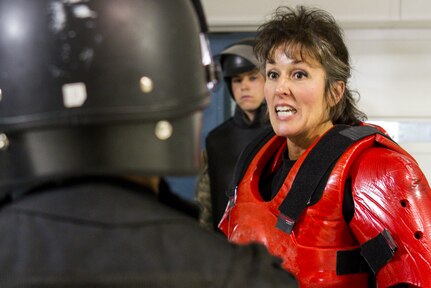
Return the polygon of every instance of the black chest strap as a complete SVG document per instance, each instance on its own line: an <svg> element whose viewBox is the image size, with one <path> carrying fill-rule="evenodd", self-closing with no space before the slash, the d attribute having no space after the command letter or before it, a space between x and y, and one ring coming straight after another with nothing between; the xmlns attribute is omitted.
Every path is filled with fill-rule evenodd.
<svg viewBox="0 0 431 288"><path fill-rule="evenodd" d="M360 126L336 125L324 135L321 139L310 152L302 164L293 182L289 192L279 207L280 214L276 226L279 229L287 233L291 233L296 222L303 211L310 203L313 194L324 192L319 190L324 190L331 170L338 159L352 144L368 136L375 134L381 134L386 136L376 128L371 126Z"/></svg>
<svg viewBox="0 0 431 288"><path fill-rule="evenodd" d="M267 128L249 143L240 155L238 159L235 167L233 176L229 188L226 193L229 198L232 198L234 195L238 185L245 173L249 165L255 156L258 152L275 134L271 126Z"/></svg>

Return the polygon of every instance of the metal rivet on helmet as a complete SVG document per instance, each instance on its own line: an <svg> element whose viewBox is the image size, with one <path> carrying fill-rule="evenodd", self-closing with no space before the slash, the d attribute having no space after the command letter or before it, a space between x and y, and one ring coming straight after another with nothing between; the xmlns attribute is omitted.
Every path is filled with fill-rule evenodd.
<svg viewBox="0 0 431 288"><path fill-rule="evenodd" d="M153 83L152 79L146 76L143 76L140 80L140 87L142 92L145 93L150 93L153 89Z"/></svg>
<svg viewBox="0 0 431 288"><path fill-rule="evenodd" d="M9 140L6 134L2 133L0 135L0 150L6 150L9 146Z"/></svg>
<svg viewBox="0 0 431 288"><path fill-rule="evenodd" d="M155 127L155 134L158 139L162 140L166 140L170 138L172 136L173 132L173 128L170 122L168 121L163 120L158 122L157 123Z"/></svg>

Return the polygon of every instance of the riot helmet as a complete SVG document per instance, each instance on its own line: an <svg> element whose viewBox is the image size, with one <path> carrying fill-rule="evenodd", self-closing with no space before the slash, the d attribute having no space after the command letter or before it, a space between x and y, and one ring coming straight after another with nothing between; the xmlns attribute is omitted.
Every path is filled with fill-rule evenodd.
<svg viewBox="0 0 431 288"><path fill-rule="evenodd" d="M202 111L209 103L209 88L213 83L213 65L205 33L207 28L200 1L182 0L163 1L155 0L12 0L0 0L0 190L20 185L26 185L58 177L115 173L151 175L178 175L194 173L199 169L199 139Z"/></svg>
<svg viewBox="0 0 431 288"><path fill-rule="evenodd" d="M259 68L259 63L257 59L254 54L253 49L256 41L252 38L246 38L230 45L224 49L221 53L216 56L219 60L222 71L223 77L230 93L231 97L233 98L232 88L231 83L231 78L236 75L254 70Z"/></svg>

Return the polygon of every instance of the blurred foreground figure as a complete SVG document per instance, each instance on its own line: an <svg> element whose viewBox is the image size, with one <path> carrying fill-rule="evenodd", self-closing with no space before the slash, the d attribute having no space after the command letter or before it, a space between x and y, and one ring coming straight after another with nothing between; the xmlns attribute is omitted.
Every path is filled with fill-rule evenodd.
<svg viewBox="0 0 431 288"><path fill-rule="evenodd" d="M231 191L231 199L220 225L224 233L235 243L261 242L275 255L284 258L283 267L294 274L302 287L352 288L357 287L431 287L431 191L427 180L414 159L387 136L381 128L365 124L366 115L357 109L354 94L347 85L350 74L349 54L343 39L343 33L331 15L322 10L300 6L295 9L284 7L277 9L272 19L262 25L258 31L255 52L265 67L266 79L264 90L272 128L247 147L237 166Z"/></svg>
<svg viewBox="0 0 431 288"><path fill-rule="evenodd" d="M245 247L234 246L223 239L200 228L196 220L160 203L156 198L160 185L160 176L196 173L199 167L199 135L202 111L209 102L208 87L213 85L212 59L207 45L205 20L199 2L186 0L168 1L151 0L47 1L12 0L0 2L0 200L0 287L83 287L277 287L297 287L293 278L276 264L279 260L268 255L265 248L256 245Z"/></svg>

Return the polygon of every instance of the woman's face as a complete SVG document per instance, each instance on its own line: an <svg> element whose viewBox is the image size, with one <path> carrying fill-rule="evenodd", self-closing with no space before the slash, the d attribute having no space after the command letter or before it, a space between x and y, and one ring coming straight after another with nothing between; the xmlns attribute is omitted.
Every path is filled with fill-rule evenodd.
<svg viewBox="0 0 431 288"><path fill-rule="evenodd" d="M266 62L266 80L264 88L264 92L267 103L271 123L275 132L277 135L286 137L297 145L308 147L316 138L320 136L332 126L332 122L329 118L329 107L325 98L325 78L326 74L322 66L316 61L310 58L299 59L292 59L288 57L283 49L277 48L274 54L274 62Z"/></svg>

